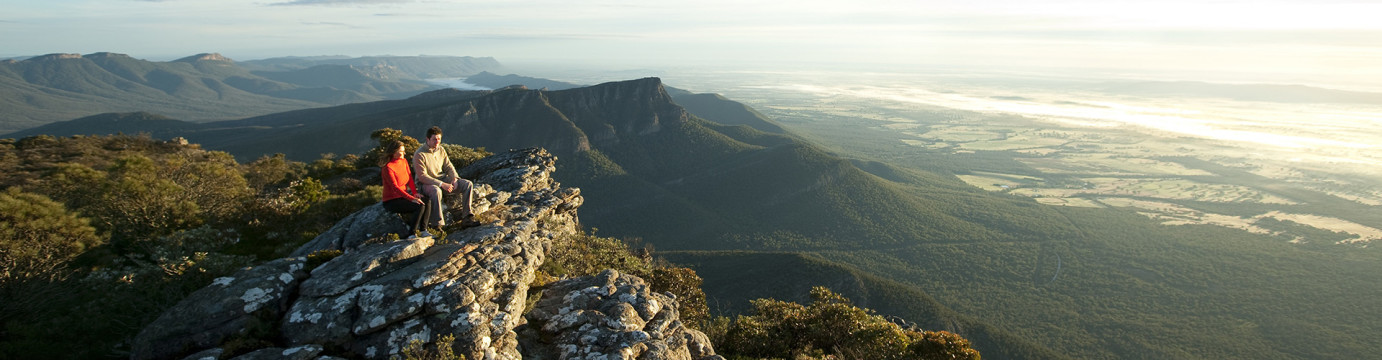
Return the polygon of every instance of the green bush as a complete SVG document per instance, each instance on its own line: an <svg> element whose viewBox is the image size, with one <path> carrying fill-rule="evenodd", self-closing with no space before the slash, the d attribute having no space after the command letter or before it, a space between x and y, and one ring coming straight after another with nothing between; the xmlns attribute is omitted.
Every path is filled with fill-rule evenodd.
<svg viewBox="0 0 1382 360"><path fill-rule="evenodd" d="M405 151L405 156L410 156L422 145L419 141L412 137L404 135L402 131L389 128L385 128L374 131L370 134L370 138L377 141L377 145L358 157L355 164L357 168L377 167L380 159L388 157L396 149L384 149L388 144L395 140L401 141L404 145Z"/></svg>
<svg viewBox="0 0 1382 360"><path fill-rule="evenodd" d="M422 341L418 340L411 340L402 350L402 359L407 360L464 360L466 356L454 354L452 347L455 340L455 336L451 334L440 336L437 341L433 343L431 348L426 347ZM391 359L399 358L396 356Z"/></svg>
<svg viewBox="0 0 1382 360"><path fill-rule="evenodd" d="M298 181L294 181L289 188L287 205L295 212L301 212L312 206L324 201L331 195L320 181L310 176L306 178Z"/></svg>
<svg viewBox="0 0 1382 360"><path fill-rule="evenodd" d="M320 158L306 165L306 176L321 179L330 179L348 173L357 169L356 164L360 160L357 156L352 154L344 156L340 159L336 159L336 155L333 153L322 154Z"/></svg>
<svg viewBox="0 0 1382 360"><path fill-rule="evenodd" d="M677 300L679 305L679 317L682 322L688 324L702 324L710 318L705 292L701 288L703 281L691 268L663 266L654 268L645 278L654 290L660 292L670 292L678 296Z"/></svg>
<svg viewBox="0 0 1382 360"><path fill-rule="evenodd" d="M487 151L482 147L478 148L470 148L458 145L442 143L442 146L447 152L448 157L451 161L454 167L459 170L467 166L476 161L494 154Z"/></svg>
<svg viewBox="0 0 1382 360"><path fill-rule="evenodd" d="M106 153L102 149L80 145L91 138L61 140L60 144L70 149L85 149L67 154L82 160L52 164L33 163L39 169L20 169L28 178L41 179L27 182L26 187L31 191L44 194L64 203L71 209L89 215L98 229L111 235L113 245L123 248L137 242L196 227L209 222L236 223L251 198L251 191L234 159L226 153L187 149L171 153L122 151ZM40 158L42 154L24 154ZM127 146L141 147L137 144Z"/></svg>
<svg viewBox="0 0 1382 360"><path fill-rule="evenodd" d="M0 299L0 323L22 314L33 313L57 291L54 283L66 279L72 272L66 267L71 260L86 250L101 244L103 239L86 220L68 212L63 205L41 195L23 192L18 188L12 187L0 192Z"/></svg>
<svg viewBox="0 0 1382 360"><path fill-rule="evenodd" d="M266 155L241 167L248 185L252 189L259 191L290 181L306 171L304 164L287 160L283 153L277 153L272 156Z"/></svg>
<svg viewBox="0 0 1382 360"><path fill-rule="evenodd" d="M654 292L670 292L677 296L678 311L683 322L692 325L704 323L709 317L705 293L701 288L702 280L692 269L672 266L664 261L653 260L651 248L643 248L633 251L626 242L618 239L599 237L585 232L556 239L546 260L539 269L534 290L539 290L542 285L557 278L595 275L606 269L613 269L643 278Z"/></svg>
<svg viewBox="0 0 1382 360"><path fill-rule="evenodd" d="M839 358L860 359L979 359L979 353L970 347L968 341L948 332L905 330L868 310L853 306L846 298L823 287L816 287L811 290L812 304L805 306L799 304L769 299L753 300L754 315L738 317L726 332L724 340L717 348L720 352L733 355L766 358L822 358L828 355Z"/></svg>
<svg viewBox="0 0 1382 360"><path fill-rule="evenodd" d="M343 254L341 250L326 249L317 251L310 254L306 257L305 267L305 271L309 272L321 265Z"/></svg>
<svg viewBox="0 0 1382 360"><path fill-rule="evenodd" d="M258 261L281 257L347 215L379 200L380 186L366 186L338 193L327 187L308 174L345 174L357 160L351 154L339 160L327 156L310 166L275 155L241 167L226 153L201 150L194 146L174 146L148 138L118 135L64 138L38 137L18 142L0 142L0 187L13 187L0 193L0 233L17 235L0 239L0 262L6 263L5 275L42 274L24 282L4 280L0 289L0 358L128 358L128 340L170 306L219 277ZM42 260L46 272L34 272L31 260Z"/></svg>

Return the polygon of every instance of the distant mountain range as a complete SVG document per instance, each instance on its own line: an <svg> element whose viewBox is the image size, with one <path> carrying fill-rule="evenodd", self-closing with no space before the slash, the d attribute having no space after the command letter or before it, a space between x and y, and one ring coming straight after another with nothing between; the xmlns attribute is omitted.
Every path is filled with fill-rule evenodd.
<svg viewBox="0 0 1382 360"><path fill-rule="evenodd" d="M264 154L283 153L298 160L311 160L323 153L360 153L374 145L368 133L387 126L419 138L430 125L443 128L445 142L497 150L541 146L558 155L558 180L583 189L587 204L582 211L582 222L608 236L644 237L661 249L807 251L884 248L917 242L965 242L1026 237L1028 230L993 228L987 211L1008 212L995 218L1038 221L1051 215L1047 210L987 195L958 181L870 163L869 169L906 182L928 183L926 197L892 180L884 179L795 136L744 105L716 95L667 90L657 77L555 91L511 87L492 91L437 90L409 98L293 111L230 121L190 123L147 113L108 114L46 125L6 136L20 137L34 134L67 135L91 132L147 132L159 137L182 136L209 149L226 150L246 162ZM984 353L1052 357L1050 350L971 319L956 317L954 313L928 314L913 311L897 314L966 331L965 336L1001 340L1003 344L983 344ZM939 197L962 196L971 204L944 204ZM906 310L915 305L882 301L874 305ZM758 282L785 281L772 273L761 273ZM908 298L906 302L932 301L922 308L945 308L932 300ZM814 282L805 276L790 281ZM799 296L780 292L779 298Z"/></svg>
<svg viewBox="0 0 1382 360"><path fill-rule="evenodd" d="M849 158L824 150L744 105L714 94L695 94L666 87L657 77L585 86L480 72L466 80L496 91L433 90L405 98L288 111L224 121L192 122L148 112L103 114L27 129L3 137L146 132L161 138L181 136L206 148L230 152L243 162L276 152L307 162L324 153L358 154L375 145L367 134L386 126L420 138L431 125L444 129L444 142L496 150L542 146L558 156L556 180L582 189L581 224L602 236L638 238L703 274L712 308L740 312L747 298L799 299L811 285L827 285L863 305L922 325L961 333L990 359L1105 358L1288 358L1363 357L1372 353L1375 311L1355 306L1377 296L1374 288L1333 286L1340 279L1362 279L1377 266L1348 252L1306 250L1262 236L1218 228L1164 226L1130 210L1043 206L1027 198L984 192L951 176ZM1357 332L1319 332L1318 319L1329 319ZM1346 346L1319 345L1323 338Z"/></svg>
<svg viewBox="0 0 1382 360"><path fill-rule="evenodd" d="M503 67L495 58L487 57L425 56L381 56L359 57L333 56L319 56L317 57L284 57L245 61L239 64L244 67L257 73L264 72L288 72L322 66L340 66L364 69L378 69L387 74L394 74L402 79L421 80L439 78L470 76L487 70L496 70Z"/></svg>
<svg viewBox="0 0 1382 360"><path fill-rule="evenodd" d="M201 54L167 62L152 62L114 53L52 54L25 59L0 61L0 134L50 123L103 113L145 111L194 122L234 119L299 109L408 97L438 87L422 80L437 77L460 77L500 68L500 64L491 58L449 57L288 58L268 59L239 63L218 54Z"/></svg>
<svg viewBox="0 0 1382 360"><path fill-rule="evenodd" d="M588 84L584 85L539 78L523 76L513 74L501 75L485 71L471 76L464 79L467 83L493 89L498 89L514 85L521 85L531 89L564 90L588 86Z"/></svg>

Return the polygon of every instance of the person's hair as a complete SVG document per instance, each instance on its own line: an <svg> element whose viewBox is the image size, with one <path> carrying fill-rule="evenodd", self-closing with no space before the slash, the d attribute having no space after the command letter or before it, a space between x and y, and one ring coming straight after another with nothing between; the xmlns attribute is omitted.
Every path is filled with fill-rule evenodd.
<svg viewBox="0 0 1382 360"><path fill-rule="evenodd" d="M434 135L441 135L442 133L442 129L436 126L432 126L432 127L428 129L426 133L426 137L429 138Z"/></svg>
<svg viewBox="0 0 1382 360"><path fill-rule="evenodd" d="M392 140L386 143L385 143L380 154L377 162L378 166L382 167L392 160L393 155L399 147L404 147L404 143L399 140ZM405 156L407 156L406 149L405 150Z"/></svg>

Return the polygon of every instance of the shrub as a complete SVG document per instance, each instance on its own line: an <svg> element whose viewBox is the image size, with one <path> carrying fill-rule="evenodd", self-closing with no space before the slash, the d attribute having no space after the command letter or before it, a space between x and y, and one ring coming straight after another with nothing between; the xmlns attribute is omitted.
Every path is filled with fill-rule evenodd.
<svg viewBox="0 0 1382 360"><path fill-rule="evenodd" d="M451 161L454 167L459 170L467 166L476 161L494 154L487 151L482 147L478 148L470 148L458 145L442 143L442 146L447 152L448 157Z"/></svg>
<svg viewBox="0 0 1382 360"><path fill-rule="evenodd" d="M287 160L283 153L277 153L272 156L266 155L252 162L242 166L243 173L249 187L256 192L262 193L273 185L287 182L305 172L304 164Z"/></svg>
<svg viewBox="0 0 1382 360"><path fill-rule="evenodd" d="M243 213L251 193L234 159L225 153L196 150L187 150L171 154L124 153L108 163L100 163L96 167L76 162L66 162L47 167L47 175L32 186L33 191L46 194L65 203L69 208L91 216L94 227L111 234L111 242L122 248L134 243L192 228L211 222L233 222Z"/></svg>
<svg viewBox="0 0 1382 360"><path fill-rule="evenodd" d="M41 195L22 192L19 188L11 187L0 193L0 299L0 323L16 315L31 312L51 295L51 283L63 280L70 274L66 267L69 261L86 250L101 244L104 240L86 220L68 212L63 205Z"/></svg>
<svg viewBox="0 0 1382 360"><path fill-rule="evenodd" d="M51 135L36 135L30 137L22 138L15 143L15 148L22 150L40 149L42 148L53 147L59 145L59 140Z"/></svg>
<svg viewBox="0 0 1382 360"><path fill-rule="evenodd" d="M385 146L395 140L401 141L404 145L405 149L405 156L410 156L422 145L419 141L412 137L404 135L402 131L389 128L384 128L375 131L370 134L370 138L377 141L377 145L358 157L355 163L356 168L365 168L378 166L379 160L390 155L394 149L384 149Z"/></svg>
<svg viewBox="0 0 1382 360"><path fill-rule="evenodd" d="M701 287L703 281L691 268L671 267L655 267L646 279L654 291L669 292L677 296L677 300L679 305L678 310L681 321L687 324L701 324L707 321L710 317L705 293Z"/></svg>
<svg viewBox="0 0 1382 360"><path fill-rule="evenodd" d="M225 222L239 217L244 210L246 204L251 198L252 192L239 166L231 155L224 152L200 151L198 152L186 152L167 157L159 164L159 171L170 180L187 190L181 196L196 204L200 211L198 215L205 222Z"/></svg>
<svg viewBox="0 0 1382 360"><path fill-rule="evenodd" d="M198 204L187 197L189 189L165 177L152 159L142 155L131 155L118 159L110 170L101 201L91 205L93 214L113 233L113 240L124 241L168 234L178 229L190 228L200 225Z"/></svg>
<svg viewBox="0 0 1382 360"><path fill-rule="evenodd" d="M320 158L306 165L306 176L321 179L329 179L353 171L357 169L356 164L359 160L355 155L348 155L344 158L337 160L335 154L331 153L322 154Z"/></svg>
<svg viewBox="0 0 1382 360"><path fill-rule="evenodd" d="M317 251L310 254L306 257L305 267L305 271L309 272L321 265L343 254L341 250L326 249Z"/></svg>
<svg viewBox="0 0 1382 360"><path fill-rule="evenodd" d="M0 337L0 358L71 358L80 359L128 356L128 340L167 309L193 292L208 285L217 277L228 275L252 262L249 257L227 255L216 250L236 240L239 236L235 232L200 227L139 243L139 251L111 254L109 258L87 265L67 280L49 284L55 293L43 297L34 311L21 314L3 324L5 337ZM84 263L88 255L84 254L73 263Z"/></svg>
<svg viewBox="0 0 1382 360"><path fill-rule="evenodd" d="M861 359L979 359L979 353L971 348L967 340L947 332L905 330L868 310L853 306L847 299L821 286L811 290L812 304L805 306L799 304L769 299L753 300L754 315L738 317L726 332L724 340L717 349L726 354L757 357L796 358L800 357L821 358L828 352L838 358Z"/></svg>
<svg viewBox="0 0 1382 360"><path fill-rule="evenodd" d="M972 348L968 340L956 334L945 331L909 331L908 333L911 344L907 347L905 357L912 359L925 359L929 360L952 359L980 359L979 353Z"/></svg>
<svg viewBox="0 0 1382 360"><path fill-rule="evenodd" d="M454 354L452 347L455 340L455 336L451 334L440 336L437 341L433 343L431 348L427 348L423 341L414 339L407 344L402 350L403 360L464 360L466 356Z"/></svg>
<svg viewBox="0 0 1382 360"><path fill-rule="evenodd" d="M540 284L563 277L577 277L597 274L605 269L613 269L643 278L654 292L670 292L677 296L678 311L683 322L692 325L703 323L709 318L705 295L700 286L703 280L691 269L678 267L654 260L650 249L642 248L637 251L631 251L627 243L618 239L599 237L585 232L556 239L547 259L539 269L538 277Z"/></svg>
<svg viewBox="0 0 1382 360"><path fill-rule="evenodd" d="M287 205L295 212L301 212L312 206L325 201L331 195L320 181L312 177L308 177L294 182L289 187L290 191L287 197Z"/></svg>

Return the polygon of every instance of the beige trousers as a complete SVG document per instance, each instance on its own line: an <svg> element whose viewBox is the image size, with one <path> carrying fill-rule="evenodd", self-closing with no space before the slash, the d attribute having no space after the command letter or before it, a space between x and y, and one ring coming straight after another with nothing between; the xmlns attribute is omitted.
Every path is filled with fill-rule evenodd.
<svg viewBox="0 0 1382 360"><path fill-rule="evenodd" d="M445 193L439 186L433 185L419 185L418 187L425 196L428 218L426 223L428 227L439 228L445 225L445 218L443 215L443 196ZM451 194L455 196L460 196L460 201L462 205L460 216L464 217L472 214L473 183L465 179L460 179L457 183L456 187Z"/></svg>

